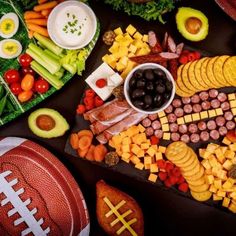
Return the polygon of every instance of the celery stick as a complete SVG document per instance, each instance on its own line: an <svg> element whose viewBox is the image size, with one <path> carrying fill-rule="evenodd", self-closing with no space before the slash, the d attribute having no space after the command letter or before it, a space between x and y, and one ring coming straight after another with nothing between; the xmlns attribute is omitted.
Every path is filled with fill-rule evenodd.
<svg viewBox="0 0 236 236"><path fill-rule="evenodd" d="M58 63L54 63L50 60L47 60L49 59L42 56L44 55L39 56L39 54L35 53L36 52L31 49L27 49L26 52L28 54L36 61L46 69L52 74L54 74L60 70L60 64Z"/></svg>
<svg viewBox="0 0 236 236"><path fill-rule="evenodd" d="M32 69L46 80L54 87L57 89L60 89L63 85L62 81L60 81L57 77L53 75L37 62L36 61L32 61L31 64Z"/></svg>
<svg viewBox="0 0 236 236"><path fill-rule="evenodd" d="M62 58L61 57L55 54L49 50L47 49L45 49L44 52L45 54L53 58L58 61Z"/></svg>
<svg viewBox="0 0 236 236"><path fill-rule="evenodd" d="M61 79L64 74L64 72L60 71L59 71L54 74L58 79Z"/></svg>
<svg viewBox="0 0 236 236"><path fill-rule="evenodd" d="M72 64L74 65L68 64L64 64L62 65L64 69L68 71L73 75L76 73L77 69L76 65Z"/></svg>
<svg viewBox="0 0 236 236"><path fill-rule="evenodd" d="M39 46L44 49L47 48L43 45L38 41L37 42L38 46Z"/></svg>
<svg viewBox="0 0 236 236"><path fill-rule="evenodd" d="M34 36L40 43L41 44L51 51L57 55L60 55L62 53L63 49L57 46L53 41L48 38L41 35L35 32L34 35Z"/></svg>

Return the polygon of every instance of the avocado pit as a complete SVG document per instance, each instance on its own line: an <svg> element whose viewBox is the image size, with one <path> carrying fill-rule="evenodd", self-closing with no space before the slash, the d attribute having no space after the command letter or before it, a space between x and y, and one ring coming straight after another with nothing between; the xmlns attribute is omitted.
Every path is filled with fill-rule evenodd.
<svg viewBox="0 0 236 236"><path fill-rule="evenodd" d="M56 122L55 121L52 117L48 115L42 114L43 115L39 115L36 120L36 125L37 125L39 129L46 131L50 131L51 130L56 126Z"/></svg>
<svg viewBox="0 0 236 236"><path fill-rule="evenodd" d="M197 34L200 30L202 26L202 24L201 20L195 17L191 17L187 19L185 23L186 30L190 33L193 34Z"/></svg>

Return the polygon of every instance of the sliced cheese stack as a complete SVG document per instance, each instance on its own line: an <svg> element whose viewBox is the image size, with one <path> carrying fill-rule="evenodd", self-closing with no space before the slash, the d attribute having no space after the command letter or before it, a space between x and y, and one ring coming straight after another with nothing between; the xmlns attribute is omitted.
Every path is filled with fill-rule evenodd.
<svg viewBox="0 0 236 236"><path fill-rule="evenodd" d="M201 164L195 152L183 142L178 141L180 142L174 142L172 143L167 147L165 155L166 155L167 159L174 163L175 165L179 167L181 171L183 176L186 180L189 185L190 191L191 189L191 194L193 198L199 201L206 201L211 198L212 193L207 189L209 189L209 185L206 181L205 177L204 168Z"/></svg>

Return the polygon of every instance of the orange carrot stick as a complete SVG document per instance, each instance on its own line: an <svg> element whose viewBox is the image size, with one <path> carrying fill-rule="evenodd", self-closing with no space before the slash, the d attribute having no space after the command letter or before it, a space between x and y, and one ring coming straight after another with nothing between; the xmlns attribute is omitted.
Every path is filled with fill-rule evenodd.
<svg viewBox="0 0 236 236"><path fill-rule="evenodd" d="M26 20L33 19L37 19L42 18L42 15L38 12L30 11L26 11L24 14L24 19Z"/></svg>
<svg viewBox="0 0 236 236"><path fill-rule="evenodd" d="M30 23L42 26L47 26L47 19L28 19L30 20L26 20L27 25L29 23Z"/></svg>
<svg viewBox="0 0 236 236"><path fill-rule="evenodd" d="M29 30L31 31L28 32L28 36L31 40L33 37L34 31Z"/></svg>
<svg viewBox="0 0 236 236"><path fill-rule="evenodd" d="M42 4L48 1L49 0L38 0L38 4Z"/></svg>
<svg viewBox="0 0 236 236"><path fill-rule="evenodd" d="M44 36L48 37L49 35L47 29L38 25L30 23L27 24L28 29L36 32Z"/></svg>
<svg viewBox="0 0 236 236"><path fill-rule="evenodd" d="M45 9L47 10L42 10L41 13L44 17L48 17L52 10L53 9Z"/></svg>
<svg viewBox="0 0 236 236"><path fill-rule="evenodd" d="M49 9L53 8L58 4L57 1L50 1L52 2L47 2L43 4L38 5L33 8L35 10L33 11L39 12L43 10Z"/></svg>

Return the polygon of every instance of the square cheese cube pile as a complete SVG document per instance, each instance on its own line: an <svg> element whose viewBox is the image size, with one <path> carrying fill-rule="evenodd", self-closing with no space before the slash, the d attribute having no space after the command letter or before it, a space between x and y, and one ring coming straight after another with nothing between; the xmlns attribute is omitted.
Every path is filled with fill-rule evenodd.
<svg viewBox="0 0 236 236"><path fill-rule="evenodd" d="M148 35L143 35L139 32L136 29L136 28L131 25L129 25L126 29L126 33L123 33L121 28L120 27L114 30L116 36L115 40L113 44L109 49L109 52L112 54L107 54L103 56L102 60L112 67L114 69L121 73L121 77L124 79L127 75L136 65L137 64L133 62L128 58L130 57L137 56L146 55L150 53L150 49L148 43Z"/></svg>
<svg viewBox="0 0 236 236"><path fill-rule="evenodd" d="M165 152L166 148L162 146L152 145L149 139L147 139L145 132L145 128L140 124L137 126L132 126L127 130L122 132L118 135L111 137L113 138L109 141L109 145L114 148L123 161L128 163L132 163L136 168L141 170L145 169L150 171L149 181L156 182L158 177L156 173L158 172L157 160L162 160Z"/></svg>
<svg viewBox="0 0 236 236"><path fill-rule="evenodd" d="M216 201L223 200L222 206L226 207L234 213L236 213L236 180L229 177L228 172L236 162L236 143L232 143L225 137L223 143L228 146L222 146L212 143L208 144L207 149L200 149L199 152L200 155L203 159L201 163L204 167L207 181L210 186L209 191L213 193L213 200Z"/></svg>

